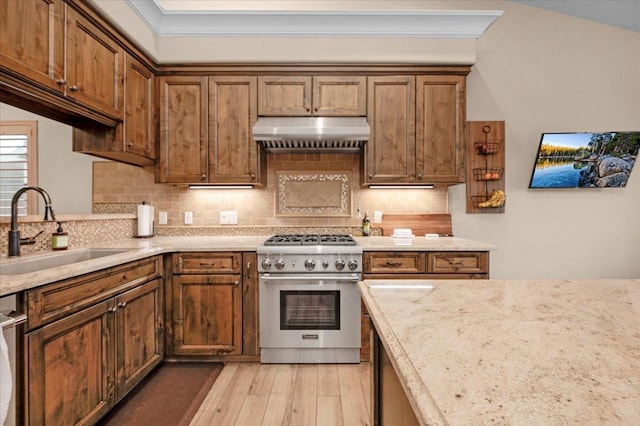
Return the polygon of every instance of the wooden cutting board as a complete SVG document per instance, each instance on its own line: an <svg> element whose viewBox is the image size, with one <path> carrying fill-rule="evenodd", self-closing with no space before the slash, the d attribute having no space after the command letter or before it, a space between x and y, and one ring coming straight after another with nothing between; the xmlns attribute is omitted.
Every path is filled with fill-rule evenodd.
<svg viewBox="0 0 640 426"><path fill-rule="evenodd" d="M381 223L371 225L382 229L384 236L392 235L394 229L399 228L410 228L415 236L423 236L428 233L435 234L442 236L453 236L451 218L451 214L383 214L383 219Z"/></svg>

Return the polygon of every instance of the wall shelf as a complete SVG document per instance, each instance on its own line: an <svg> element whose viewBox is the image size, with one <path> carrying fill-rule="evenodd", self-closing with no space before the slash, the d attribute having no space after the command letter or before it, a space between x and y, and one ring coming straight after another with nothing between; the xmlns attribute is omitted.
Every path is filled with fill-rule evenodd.
<svg viewBox="0 0 640 426"><path fill-rule="evenodd" d="M505 154L504 121L470 121L468 125L468 139L466 162L466 213L504 213L505 209L506 195L504 195L505 183ZM502 202L491 205L486 204L495 191L502 192Z"/></svg>

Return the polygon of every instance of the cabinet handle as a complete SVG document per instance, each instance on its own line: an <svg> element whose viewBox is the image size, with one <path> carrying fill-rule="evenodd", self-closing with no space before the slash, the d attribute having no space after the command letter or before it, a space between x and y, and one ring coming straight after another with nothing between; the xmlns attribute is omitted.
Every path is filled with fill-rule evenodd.
<svg viewBox="0 0 640 426"><path fill-rule="evenodd" d="M246 266L247 270L247 278L250 279L251 279L251 262L249 261Z"/></svg>
<svg viewBox="0 0 640 426"><path fill-rule="evenodd" d="M449 265L454 266L461 266L465 263L461 261L456 261L448 260Z"/></svg>
<svg viewBox="0 0 640 426"><path fill-rule="evenodd" d="M393 262L389 260L387 260L386 263L387 266L396 267L398 267L402 265L402 263L400 262Z"/></svg>
<svg viewBox="0 0 640 426"><path fill-rule="evenodd" d="M68 87L71 92L75 92L79 91L79 87L76 85L72 85Z"/></svg>
<svg viewBox="0 0 640 426"><path fill-rule="evenodd" d="M207 262L209 263L204 262L200 262L199 265L204 267L205 266L215 267L216 266L215 262Z"/></svg>
<svg viewBox="0 0 640 426"><path fill-rule="evenodd" d="M65 83L67 83L65 79L61 78L55 81L57 85L62 86L67 84Z"/></svg>
<svg viewBox="0 0 640 426"><path fill-rule="evenodd" d="M118 308L124 308L127 304L126 300L125 302L122 302L118 304Z"/></svg>
<svg viewBox="0 0 640 426"><path fill-rule="evenodd" d="M111 307L107 309L107 312L111 313L115 313L117 311L117 307Z"/></svg>

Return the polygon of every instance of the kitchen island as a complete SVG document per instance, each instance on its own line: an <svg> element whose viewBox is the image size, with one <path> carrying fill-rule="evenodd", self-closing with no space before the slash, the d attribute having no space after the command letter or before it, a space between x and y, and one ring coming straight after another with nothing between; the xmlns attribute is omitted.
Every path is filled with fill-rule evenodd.
<svg viewBox="0 0 640 426"><path fill-rule="evenodd" d="M394 280L364 281L358 284L375 328L374 337L374 413L385 426L385 415L398 415L397 407L392 406L397 399L384 394L393 389L380 374L383 369L379 359L387 358L414 414L416 423L432 425L539 424L594 424L623 425L640 424L640 279L622 280L537 280L523 281L473 280ZM392 424L400 424L396 416Z"/></svg>

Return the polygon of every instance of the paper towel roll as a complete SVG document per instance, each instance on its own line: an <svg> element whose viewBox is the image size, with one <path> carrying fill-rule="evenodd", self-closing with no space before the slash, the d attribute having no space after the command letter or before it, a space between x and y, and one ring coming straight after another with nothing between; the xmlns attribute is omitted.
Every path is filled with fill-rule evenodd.
<svg viewBox="0 0 640 426"><path fill-rule="evenodd" d="M149 237L153 236L154 207L150 205L146 204L141 204L137 206L137 216L138 228L137 237Z"/></svg>
<svg viewBox="0 0 640 426"><path fill-rule="evenodd" d="M13 381L10 366L8 347L4 335L3 331L0 327L0 425L3 425L6 420L12 395L12 387Z"/></svg>

